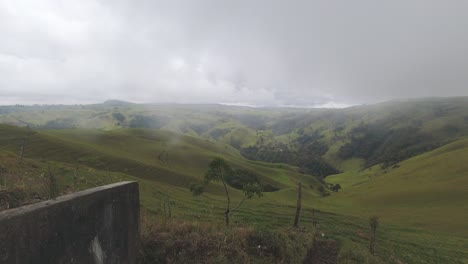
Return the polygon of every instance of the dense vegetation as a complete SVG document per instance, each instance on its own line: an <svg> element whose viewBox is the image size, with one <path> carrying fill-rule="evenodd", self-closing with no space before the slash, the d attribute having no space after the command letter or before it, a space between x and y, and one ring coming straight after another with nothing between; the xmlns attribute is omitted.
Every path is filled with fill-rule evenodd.
<svg viewBox="0 0 468 264"><path fill-rule="evenodd" d="M249 146L251 147L242 148L240 152L243 156L249 159L254 160L276 163L285 163L300 167L299 168L302 173L313 175L321 179L329 175L338 173L340 172L328 163L320 156L303 149L296 151L291 150L286 147L279 146L271 147L265 147Z"/></svg>
<svg viewBox="0 0 468 264"><path fill-rule="evenodd" d="M420 132L420 129L412 126L396 129L387 128L381 124L375 123L376 124L366 125L362 124L351 131L348 136L350 141L342 146L338 153L339 157L343 159L347 159L355 157L365 159L364 169L375 165L380 164L385 168L396 164L401 161L436 148L442 145L438 140L428 133Z"/></svg>

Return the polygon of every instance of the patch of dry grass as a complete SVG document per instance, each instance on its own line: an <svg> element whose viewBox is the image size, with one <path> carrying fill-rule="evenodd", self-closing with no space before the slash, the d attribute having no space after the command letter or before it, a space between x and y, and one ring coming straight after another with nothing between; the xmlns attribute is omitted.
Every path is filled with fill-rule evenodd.
<svg viewBox="0 0 468 264"><path fill-rule="evenodd" d="M312 241L312 235L298 229L276 230L275 231L250 227L227 227L210 223L191 222L176 220L160 219L148 214L143 214L141 221L141 246L140 263L301 263Z"/></svg>

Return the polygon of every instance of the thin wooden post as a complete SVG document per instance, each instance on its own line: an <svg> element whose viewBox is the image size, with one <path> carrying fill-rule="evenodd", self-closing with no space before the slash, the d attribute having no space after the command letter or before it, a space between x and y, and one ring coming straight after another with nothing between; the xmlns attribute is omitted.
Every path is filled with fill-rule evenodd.
<svg viewBox="0 0 468 264"><path fill-rule="evenodd" d="M300 181L298 184L297 202L296 212L295 216L294 225L294 227L298 228L299 216L300 218L301 204L302 195L301 193L302 185Z"/></svg>
<svg viewBox="0 0 468 264"><path fill-rule="evenodd" d="M316 209L312 209L312 217L313 233L313 241L315 241L317 236L318 236L318 221L316 217L315 210Z"/></svg>
<svg viewBox="0 0 468 264"><path fill-rule="evenodd" d="M378 225L378 218L375 216L369 218L370 230L369 249L371 254L374 255L375 255L376 234L376 229Z"/></svg>
<svg viewBox="0 0 468 264"><path fill-rule="evenodd" d="M24 150L26 142L26 138L23 138L22 142L20 146L19 158L19 162L22 162L23 160L24 154Z"/></svg>

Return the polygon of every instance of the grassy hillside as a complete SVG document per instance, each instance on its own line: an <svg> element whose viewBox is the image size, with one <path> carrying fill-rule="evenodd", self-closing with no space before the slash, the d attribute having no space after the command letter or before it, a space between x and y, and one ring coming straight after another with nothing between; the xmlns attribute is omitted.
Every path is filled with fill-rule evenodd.
<svg viewBox="0 0 468 264"><path fill-rule="evenodd" d="M254 160L285 163L300 167L301 171L321 178L338 172L349 159L362 159L361 168L367 168L379 164L387 167L417 155L434 149L468 134L468 97L456 97L454 98L426 98L403 101L394 101L373 105L352 107L344 109L258 108L216 105L139 104L135 104L117 101L109 101L102 104L66 106L0 106L0 123L19 125L42 129L96 129L114 130L124 128L140 128L161 129L229 145L241 151L242 155Z"/></svg>
<svg viewBox="0 0 468 264"><path fill-rule="evenodd" d="M137 129L106 131L78 129L68 130L31 131L27 129L9 126L0 125L0 143L5 151L18 152L22 141L26 137L25 157L81 164L103 170L124 172L138 177L187 188L191 182L201 181L208 164L215 157L220 156L225 158L233 167L248 170L257 173L262 183L270 184L280 189L291 187L300 179L302 181L315 188L320 184L313 177L297 173L297 169L288 165L282 164L271 165L266 163L250 161L239 155L237 151L228 145L219 144L191 137L158 130Z"/></svg>
<svg viewBox="0 0 468 264"><path fill-rule="evenodd" d="M468 155L468 138L463 138L434 150L417 156L402 162L398 166L383 170L378 167L374 167L363 171L349 171L345 173L328 177L327 182L340 184L343 188L341 192L330 197L330 202L336 205L341 205L340 209L352 213L360 214L370 212L383 217L388 221L395 223L404 223L409 226L439 230L460 234L468 237L468 232L466 222L468 218L468 194L467 190L468 182L468 165L467 161Z"/></svg>
<svg viewBox="0 0 468 264"><path fill-rule="evenodd" d="M428 195L421 193L427 181L426 175L436 170L436 165L456 157L466 157L466 140L459 141L401 163L399 168L387 169L387 173L377 167L371 170L359 171L361 160L350 160L343 163L345 173L327 178L342 185L342 191L321 199L316 189L321 185L314 177L298 173L296 168L288 165L257 162L245 159L231 146L193 137L152 129L121 129L112 131L75 129L30 131L24 128L0 125L0 164L7 173L2 173L3 185L16 185L12 177L4 175L17 174L41 186L40 182L47 182L48 168L56 177L63 193L120 180L137 180L140 184L142 205L145 211L162 218L166 217L164 201L169 201L174 219L198 222L222 223L225 200L221 186L212 183L203 196L193 197L188 189L189 183L200 182L209 162L214 156L222 156L233 166L257 173L262 183L267 183L277 187L280 191L265 193L264 197L248 201L233 216L233 226L265 227L276 230L287 228L292 225L296 199L296 184L300 179L304 184L303 209L300 225L306 233L312 231L312 208L319 209L315 214L319 223L319 231L326 238L337 239L340 248L339 255L342 263L399 263L466 263L468 239L463 230L466 215L456 210L466 210L466 197L462 188L466 183L462 176L466 168L457 163L448 164L444 175L433 173L429 178L435 182L427 185ZM381 226L378 230L377 260L367 255L367 217L377 214L381 219ZM24 163L17 163L19 147L26 136ZM230 187L234 202L241 200L241 192ZM47 184L34 191L46 197ZM393 190L398 190L400 195L392 195Z"/></svg>
<svg viewBox="0 0 468 264"><path fill-rule="evenodd" d="M28 199L46 198L49 169L57 176L62 193L124 179L140 181L142 208L158 217L164 217L164 201L170 201L173 218L182 220L221 223L225 202L221 185L209 184L205 194L199 197L193 197L187 188L193 183L200 183L209 163L214 157L221 156L236 169L244 169L256 174L261 184L279 190L267 193L260 199L250 200L233 215L234 225L283 229L291 225L296 203L296 185L299 180L304 184L302 226L307 231L312 230L312 209L320 209L316 212L324 237L338 240L342 263L371 263L375 260L390 263L468 263L468 232L467 162L468 154L468 98L427 98L340 109L305 109L236 107L215 105L143 105L111 101L103 104L80 106L0 106L0 122L18 125L24 128L0 124L0 173L2 186L13 186L16 193L32 193ZM367 236L367 218L373 215L380 216L381 226L378 230L378 260L366 256ZM318 190L324 176L329 184L340 184L343 189L323 198ZM17 163L19 147L25 139L24 163ZM242 192L230 187L234 202L241 200ZM17 180L14 175L20 175L22 180Z"/></svg>

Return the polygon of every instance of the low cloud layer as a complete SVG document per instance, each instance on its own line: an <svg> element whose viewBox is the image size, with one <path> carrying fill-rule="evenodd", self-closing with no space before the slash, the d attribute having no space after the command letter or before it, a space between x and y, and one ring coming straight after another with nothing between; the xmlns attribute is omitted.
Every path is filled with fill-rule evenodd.
<svg viewBox="0 0 468 264"><path fill-rule="evenodd" d="M468 1L407 0L385 1L360 0L356 1L279 1L274 0L238 1L200 0L196 1L102 0L61 1L56 0L0 0L0 104L93 103L109 99L118 99L139 102L218 103L254 105L341 106L412 97L468 95Z"/></svg>

